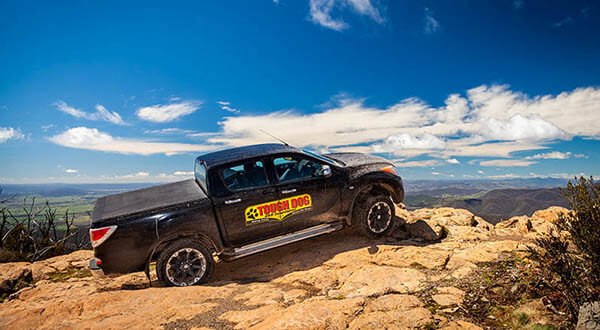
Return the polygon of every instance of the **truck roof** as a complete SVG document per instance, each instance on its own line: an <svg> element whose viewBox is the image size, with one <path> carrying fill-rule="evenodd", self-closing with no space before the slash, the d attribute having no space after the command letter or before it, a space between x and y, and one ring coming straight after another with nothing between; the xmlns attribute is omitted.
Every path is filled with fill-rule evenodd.
<svg viewBox="0 0 600 330"><path fill-rule="evenodd" d="M286 152L300 152L300 149L292 146L281 144L272 143L270 144L261 144L232 148L205 154L197 157L196 161L203 161L206 165L207 168L213 167L227 163L239 161L253 157L271 155Z"/></svg>

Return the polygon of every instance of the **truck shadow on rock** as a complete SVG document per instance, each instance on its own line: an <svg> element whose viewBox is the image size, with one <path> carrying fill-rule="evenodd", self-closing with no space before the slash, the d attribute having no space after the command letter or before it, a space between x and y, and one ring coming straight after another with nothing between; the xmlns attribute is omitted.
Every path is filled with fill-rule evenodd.
<svg viewBox="0 0 600 330"><path fill-rule="evenodd" d="M243 284L269 282L285 276L291 273L308 271L326 264L337 265L350 262L344 254L348 252L364 249L364 256L371 256L377 254L380 250L380 246L394 246L400 248L404 246L424 246L440 242L445 236L432 228L424 221L419 221L412 223L406 223L402 218L396 217L397 228L389 236L376 239L369 239L354 233L352 228L346 228L338 232L299 242L230 262L219 262L210 282L204 285L213 286L220 286L232 283Z"/></svg>

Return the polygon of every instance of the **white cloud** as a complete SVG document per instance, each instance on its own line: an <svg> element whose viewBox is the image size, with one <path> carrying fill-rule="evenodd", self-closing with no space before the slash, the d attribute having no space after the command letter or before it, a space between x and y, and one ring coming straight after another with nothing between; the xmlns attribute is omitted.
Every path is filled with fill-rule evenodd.
<svg viewBox="0 0 600 330"><path fill-rule="evenodd" d="M194 172L192 171L175 171L173 174L177 176L193 176L194 174Z"/></svg>
<svg viewBox="0 0 600 330"><path fill-rule="evenodd" d="M431 172L432 175L441 175L441 173L437 172Z"/></svg>
<svg viewBox="0 0 600 330"><path fill-rule="evenodd" d="M528 166L537 162L532 161L528 161L512 159L497 159L495 160L480 161L482 162L478 163L482 166L486 166L507 167L515 167L513 166L523 167Z"/></svg>
<svg viewBox="0 0 600 330"><path fill-rule="evenodd" d="M397 167L430 167L439 165L441 163L437 160L425 160L421 161L412 161L395 163L396 168Z"/></svg>
<svg viewBox="0 0 600 330"><path fill-rule="evenodd" d="M480 174L484 174L484 171L480 170L478 170L477 173Z"/></svg>
<svg viewBox="0 0 600 330"><path fill-rule="evenodd" d="M429 8L425 8L425 21L424 32L428 34L435 33L438 29L439 31L440 26L439 22L433 17L433 14Z"/></svg>
<svg viewBox="0 0 600 330"><path fill-rule="evenodd" d="M125 123L117 112L112 112L106 109L104 106L100 105L96 105L97 115L99 119L119 125L125 125Z"/></svg>
<svg viewBox="0 0 600 330"><path fill-rule="evenodd" d="M382 24L384 20L379 11L371 2L371 0L347 0L347 3L358 13L362 15L368 16L376 22Z"/></svg>
<svg viewBox="0 0 600 330"><path fill-rule="evenodd" d="M12 139L24 139L25 136L21 133L20 129L15 129L12 127L0 127L0 143L4 143Z"/></svg>
<svg viewBox="0 0 600 330"><path fill-rule="evenodd" d="M67 169L66 168L65 172L70 174L77 173L78 173L78 170L74 169L69 169L71 168Z"/></svg>
<svg viewBox="0 0 600 330"><path fill-rule="evenodd" d="M580 158L587 159L590 157L584 154L574 154L573 156L576 158Z"/></svg>
<svg viewBox="0 0 600 330"><path fill-rule="evenodd" d="M95 128L79 127L75 127L53 136L48 139L52 142L59 145L72 148L93 150L126 154L132 154L147 155L160 153L170 155L187 152L204 152L214 150L219 148L219 146L211 145L187 144L179 143L157 142L151 142L142 140L114 137Z"/></svg>
<svg viewBox="0 0 600 330"><path fill-rule="evenodd" d="M571 152L565 152L565 153L557 151L553 151L553 152L546 153L536 154L532 156L525 157L525 159L566 159L570 158L571 154Z"/></svg>
<svg viewBox="0 0 600 330"><path fill-rule="evenodd" d="M174 135L193 134L194 132L195 131L176 128L165 128L163 129L149 130L145 130L144 133L146 134L167 135Z"/></svg>
<svg viewBox="0 0 600 330"><path fill-rule="evenodd" d="M450 164L460 164L460 163L457 159L451 158L449 159L447 159L446 162Z"/></svg>
<svg viewBox="0 0 600 330"><path fill-rule="evenodd" d="M360 15L367 16L377 23L382 24L384 20L379 11L372 3L371 0L309 0L309 10L310 20L314 23L333 30L340 31L347 29L349 26L342 18L332 18L332 11L336 8L350 7L355 12Z"/></svg>
<svg viewBox="0 0 600 330"><path fill-rule="evenodd" d="M513 116L507 121L499 120L495 118L489 118L482 120L483 128L482 133L487 137L493 140L540 140L563 139L568 139L569 135L554 125L536 116L525 117L518 114Z"/></svg>
<svg viewBox="0 0 600 330"><path fill-rule="evenodd" d="M230 102L222 101L218 101L217 103L219 104L220 108L229 112L234 113L240 113L240 111L234 108L230 107Z"/></svg>
<svg viewBox="0 0 600 330"><path fill-rule="evenodd" d="M165 105L156 105L139 108L136 113L139 118L147 121L163 123L172 121L184 116L191 114L200 108L201 102L197 101L185 101L178 103L173 103Z"/></svg>
<svg viewBox="0 0 600 330"><path fill-rule="evenodd" d="M82 118L90 120L100 120L108 122L119 125L127 125L118 113L114 111L110 111L100 104L96 105L96 113L89 113L79 109L69 106L65 101L59 100L53 104L61 111L77 118Z"/></svg>
<svg viewBox="0 0 600 330"><path fill-rule="evenodd" d="M377 144L373 145L373 150L376 152L392 152L407 149L425 149L429 150L434 149L443 149L446 145L444 141L434 135L428 134L420 136L413 136L406 133L393 135L386 138L382 144Z"/></svg>

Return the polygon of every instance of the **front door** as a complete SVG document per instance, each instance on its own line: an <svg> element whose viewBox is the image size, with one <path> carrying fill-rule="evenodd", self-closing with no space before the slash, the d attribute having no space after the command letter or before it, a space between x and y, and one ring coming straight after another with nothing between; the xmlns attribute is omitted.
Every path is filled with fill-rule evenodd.
<svg viewBox="0 0 600 330"><path fill-rule="evenodd" d="M278 181L277 187L280 200L288 204L292 211L282 220L282 231L286 233L295 231L321 224L338 220L340 200L340 185L336 184L338 177L335 172L325 175L322 170L324 164L317 160L301 154L290 154L273 157L272 160Z"/></svg>
<svg viewBox="0 0 600 330"><path fill-rule="evenodd" d="M280 234L281 230L281 223L264 217L260 217L260 210L265 210L261 205L278 199L278 192L268 180L263 160L254 160L225 166L219 170L219 175L228 193L218 198L214 198L215 206L223 224L229 243L234 246L239 246L262 240Z"/></svg>

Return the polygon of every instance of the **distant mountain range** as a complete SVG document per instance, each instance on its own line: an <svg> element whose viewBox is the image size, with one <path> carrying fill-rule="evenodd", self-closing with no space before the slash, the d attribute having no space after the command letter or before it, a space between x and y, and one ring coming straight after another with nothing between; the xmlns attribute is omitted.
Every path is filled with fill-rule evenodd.
<svg viewBox="0 0 600 330"><path fill-rule="evenodd" d="M75 195L79 196L84 195L105 195L134 190L156 185L156 183L127 183L105 184L67 184L58 183L54 184L0 184L0 188L2 188L2 195L40 195L46 197L68 196Z"/></svg>
<svg viewBox="0 0 600 330"><path fill-rule="evenodd" d="M515 216L525 215L530 216L537 210L547 208L551 206L557 206L568 207L569 205L567 201L562 194L559 188L546 188L544 189L503 189L493 190L486 193L480 198L471 198L450 202L447 206L466 209L494 224L502 220Z"/></svg>

